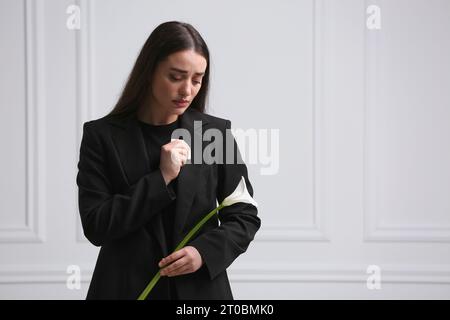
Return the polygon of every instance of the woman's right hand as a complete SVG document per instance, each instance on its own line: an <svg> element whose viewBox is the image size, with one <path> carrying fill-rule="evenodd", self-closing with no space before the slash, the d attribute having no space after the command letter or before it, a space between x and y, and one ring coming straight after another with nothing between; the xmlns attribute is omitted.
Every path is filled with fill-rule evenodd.
<svg viewBox="0 0 450 320"><path fill-rule="evenodd" d="M174 179L177 177L182 167L186 162L190 153L190 148L188 144L183 140L179 139L173 139L172 141L166 144L161 147L160 164L160 169L166 184L167 185Z"/></svg>

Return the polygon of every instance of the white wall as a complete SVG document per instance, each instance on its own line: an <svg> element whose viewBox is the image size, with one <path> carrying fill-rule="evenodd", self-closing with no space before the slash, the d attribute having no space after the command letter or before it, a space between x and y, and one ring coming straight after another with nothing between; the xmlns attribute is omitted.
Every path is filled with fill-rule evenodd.
<svg viewBox="0 0 450 320"><path fill-rule="evenodd" d="M375 299L450 298L450 148L450 61L450 2L446 0L397 0L221 1L78 0L0 0L0 105L4 120L0 129L1 156L0 205L0 299L84 299L98 250L83 238L78 218L76 176L82 122L102 116L112 108L140 49L151 31L162 21L177 20L192 23L206 39L212 55L212 82L209 113L232 120L233 128L279 130L279 171L272 175L262 175L263 158L248 166L263 225L248 251L228 269L236 299ZM65 12L72 3L81 7L81 26L80 30L69 30L66 25L69 14ZM68 265L79 265L81 272L81 289L69 290L66 286ZM366 284L369 265L379 266L381 273L381 290L369 290ZM366 25L369 5L377 5L381 10L381 29L369 30Z"/></svg>

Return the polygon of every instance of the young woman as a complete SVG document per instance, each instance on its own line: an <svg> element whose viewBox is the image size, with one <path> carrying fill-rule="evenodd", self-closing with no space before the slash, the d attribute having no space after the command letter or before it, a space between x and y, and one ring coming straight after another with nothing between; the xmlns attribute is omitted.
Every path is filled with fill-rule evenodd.
<svg viewBox="0 0 450 320"><path fill-rule="evenodd" d="M240 158L236 143L229 133L230 121L204 114L205 102L208 93L210 62L208 48L201 36L190 24L173 21L160 24L150 35L140 53L119 99L112 111L102 118L84 123L78 168L77 183L79 191L79 208L84 234L92 244L101 247L86 299L136 299L160 268L162 277L150 293L147 299L233 299L226 269L239 255L246 251L260 226L257 208L250 204L238 203L223 209L203 226L195 237L183 249L173 252L177 245L196 223L233 192L243 176L249 192L253 197L253 189L249 180L246 166ZM215 141L220 161L201 161L209 141L201 136L208 129L221 133L224 139ZM191 141L174 138L173 132L183 128L191 137ZM231 150L227 149L225 141L232 138ZM226 156L230 151L236 151L232 157Z"/></svg>

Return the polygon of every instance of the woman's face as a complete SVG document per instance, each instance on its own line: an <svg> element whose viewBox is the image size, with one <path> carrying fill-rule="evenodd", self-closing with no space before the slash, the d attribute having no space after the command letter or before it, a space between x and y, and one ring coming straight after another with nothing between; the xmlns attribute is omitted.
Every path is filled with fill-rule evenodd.
<svg viewBox="0 0 450 320"><path fill-rule="evenodd" d="M207 66L207 60L201 55L192 50L186 50L171 54L163 61L159 63L154 73L152 81L152 94L150 104L152 109L152 113L156 112L163 117L170 117L176 115L181 115L189 106L200 90L202 83L202 79Z"/></svg>

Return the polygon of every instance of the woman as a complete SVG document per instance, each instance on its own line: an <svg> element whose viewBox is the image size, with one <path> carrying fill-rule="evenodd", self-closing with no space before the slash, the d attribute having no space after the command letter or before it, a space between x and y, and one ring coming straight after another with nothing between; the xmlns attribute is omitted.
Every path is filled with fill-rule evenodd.
<svg viewBox="0 0 450 320"><path fill-rule="evenodd" d="M91 243L101 248L86 299L136 299L157 271L161 269L161 278L149 295L147 299L233 299L226 269L236 258L246 250L260 226L256 207L250 204L238 203L223 209L206 223L194 238L183 249L172 251L194 225L235 189L243 175L250 193L253 197L253 190L248 178L247 169L241 158L235 141L229 133L230 121L204 114L209 82L209 52L204 40L190 24L173 21L161 24L150 34L139 55L116 106L106 117L84 123L78 168L79 208L84 233ZM201 158L212 148L201 135L208 129L221 133L224 139L217 139L212 156L221 159L212 163ZM172 136L176 132L188 133L191 139L182 140ZM227 150L225 141L231 139L232 149Z"/></svg>

